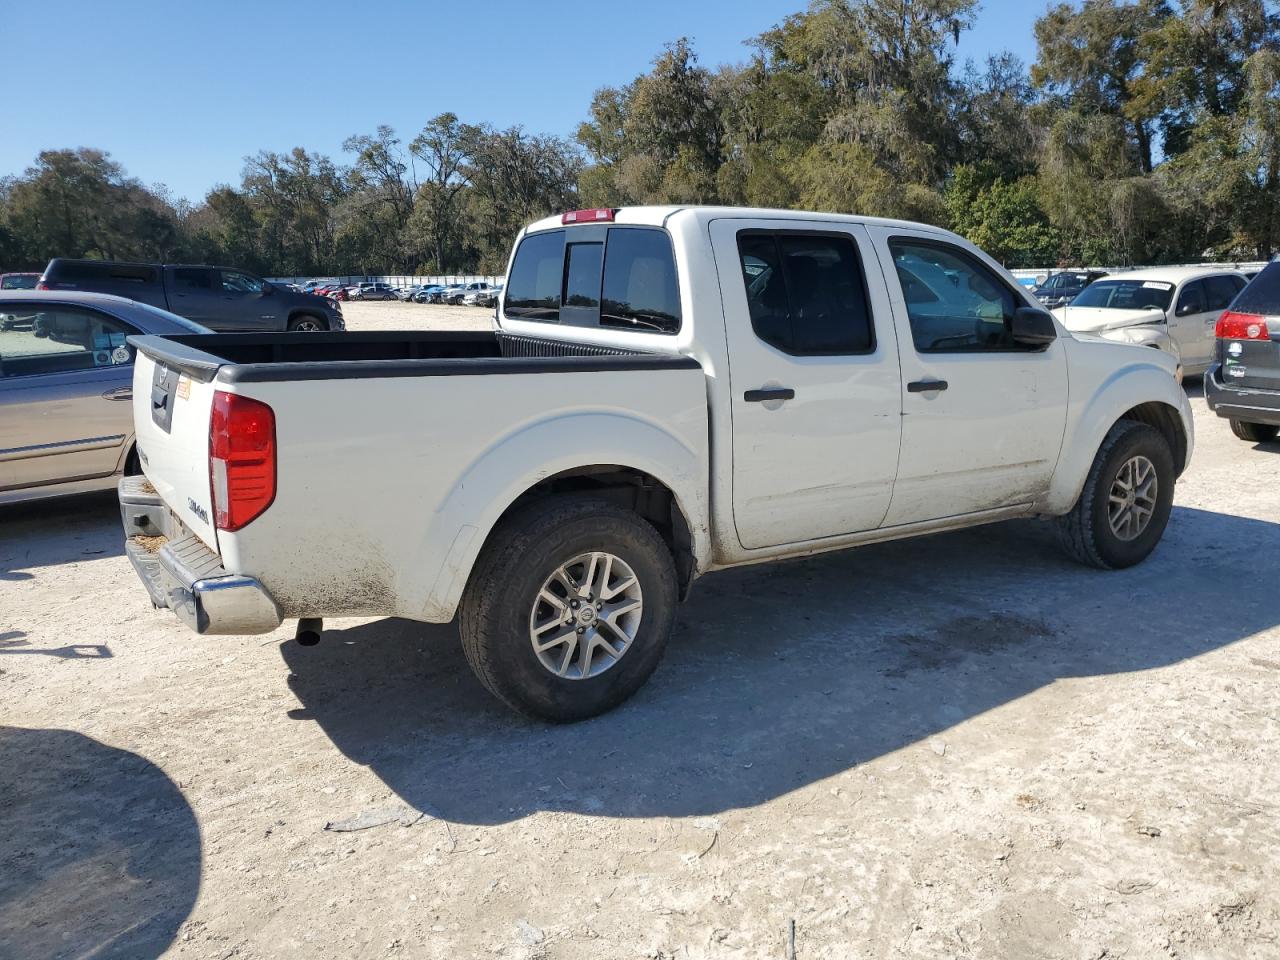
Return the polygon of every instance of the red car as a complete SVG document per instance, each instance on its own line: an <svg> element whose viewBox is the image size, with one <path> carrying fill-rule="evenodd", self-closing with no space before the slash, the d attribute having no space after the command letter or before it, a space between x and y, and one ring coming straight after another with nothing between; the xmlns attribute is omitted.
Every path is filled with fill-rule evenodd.
<svg viewBox="0 0 1280 960"><path fill-rule="evenodd" d="M26 290L35 289L41 275L41 273L23 272L0 273L0 290Z"/></svg>
<svg viewBox="0 0 1280 960"><path fill-rule="evenodd" d="M315 294L331 298L340 301L345 301L349 300L349 296L346 287L336 283L335 285L318 287L311 292Z"/></svg>

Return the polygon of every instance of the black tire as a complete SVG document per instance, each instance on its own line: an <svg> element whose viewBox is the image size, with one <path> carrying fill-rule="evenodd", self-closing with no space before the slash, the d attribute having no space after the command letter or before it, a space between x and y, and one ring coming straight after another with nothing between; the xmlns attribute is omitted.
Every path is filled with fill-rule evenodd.
<svg viewBox="0 0 1280 960"><path fill-rule="evenodd" d="M1147 558L1160 540L1167 525L1172 506L1175 478L1173 455L1165 435L1149 425L1130 420L1120 420L1108 432L1095 457L1078 501L1069 513L1057 518L1055 524L1059 541L1067 553L1081 563L1103 569L1117 569L1132 566ZM1123 540L1112 530L1108 515L1108 504L1112 486L1122 468L1132 457L1145 456L1155 468L1157 486L1154 509L1145 528L1132 540Z"/></svg>
<svg viewBox="0 0 1280 960"><path fill-rule="evenodd" d="M1275 439L1280 429L1277 425L1262 424L1243 421L1236 419L1230 419L1230 426L1235 436L1242 440L1257 443L1264 443Z"/></svg>
<svg viewBox="0 0 1280 960"><path fill-rule="evenodd" d="M654 528L637 514L600 499L564 496L537 501L501 523L482 550L463 597L459 622L464 652L475 674L489 691L514 710L529 717L557 723L577 721L606 712L629 698L646 683L662 658L671 631L677 599L676 577L672 555ZM605 551L624 561L634 572L642 591L643 613L634 638L618 660L599 674L582 679L560 678L541 663L530 639L530 618L536 596L557 567L586 552Z"/></svg>
<svg viewBox="0 0 1280 960"><path fill-rule="evenodd" d="M300 314L290 319L287 328L289 332L314 332L327 331L329 327L328 323L324 318L311 314Z"/></svg>

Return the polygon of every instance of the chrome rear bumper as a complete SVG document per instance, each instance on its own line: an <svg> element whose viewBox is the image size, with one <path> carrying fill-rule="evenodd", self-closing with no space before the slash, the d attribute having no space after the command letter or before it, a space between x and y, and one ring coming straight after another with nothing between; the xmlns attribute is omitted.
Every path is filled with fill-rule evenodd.
<svg viewBox="0 0 1280 960"><path fill-rule="evenodd" d="M228 573L221 565L220 558L180 524L142 476L121 479L118 492L126 540L126 553L156 607L169 609L193 631L200 634L235 635L266 633L278 627L283 618L267 590L254 578Z"/></svg>

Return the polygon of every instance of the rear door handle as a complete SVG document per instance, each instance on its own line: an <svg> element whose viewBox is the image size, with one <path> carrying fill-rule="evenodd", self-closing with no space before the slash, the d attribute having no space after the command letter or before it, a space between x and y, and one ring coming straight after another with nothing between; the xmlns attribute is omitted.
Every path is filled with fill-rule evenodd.
<svg viewBox="0 0 1280 960"><path fill-rule="evenodd" d="M945 391L948 387L948 382L941 380L921 380L907 383L907 391L911 393L918 393L936 391Z"/></svg>
<svg viewBox="0 0 1280 960"><path fill-rule="evenodd" d="M763 402L773 400L791 400L796 396L793 388L770 388L768 389L761 389L749 390L744 393L744 401L749 402Z"/></svg>
<svg viewBox="0 0 1280 960"><path fill-rule="evenodd" d="M121 387L105 391L102 395L106 400L121 401L132 400L132 391L131 387Z"/></svg>

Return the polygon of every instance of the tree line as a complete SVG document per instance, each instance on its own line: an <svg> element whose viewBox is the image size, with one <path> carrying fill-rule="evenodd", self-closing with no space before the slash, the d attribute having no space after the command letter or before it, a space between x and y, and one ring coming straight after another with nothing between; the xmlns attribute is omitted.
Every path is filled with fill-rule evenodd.
<svg viewBox="0 0 1280 960"><path fill-rule="evenodd" d="M624 86L598 89L573 140L438 115L407 141L387 126L345 140L341 162L301 147L247 157L238 187L220 184L194 205L132 178L102 150L45 150L23 174L0 180L0 266L39 267L53 255L232 263L267 274L502 272L515 231L531 219L573 207L660 203L711 203L848 212L919 220L953 228L1011 267L1268 258L1280 243L1280 17L1273 0L1095 0L1051 5L1035 24L1036 60L1029 67L1007 52L959 65L954 50L974 21L979 0L817 0L749 42L747 62L708 70L687 38L668 44L646 72Z"/></svg>

